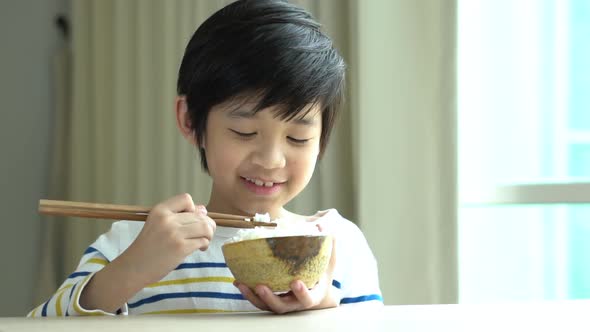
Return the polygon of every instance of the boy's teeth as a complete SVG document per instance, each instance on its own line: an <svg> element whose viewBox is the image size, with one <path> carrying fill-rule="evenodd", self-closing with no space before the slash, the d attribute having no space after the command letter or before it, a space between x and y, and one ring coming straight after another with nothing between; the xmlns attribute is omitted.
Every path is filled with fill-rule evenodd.
<svg viewBox="0 0 590 332"><path fill-rule="evenodd" d="M258 186L272 187L275 184L272 182L265 182L261 180L257 179L253 179L247 178L245 179L255 184Z"/></svg>

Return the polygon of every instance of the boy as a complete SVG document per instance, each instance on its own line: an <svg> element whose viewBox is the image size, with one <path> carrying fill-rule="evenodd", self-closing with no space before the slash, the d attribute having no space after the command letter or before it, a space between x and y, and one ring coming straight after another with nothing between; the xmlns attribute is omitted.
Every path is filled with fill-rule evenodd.
<svg viewBox="0 0 590 332"><path fill-rule="evenodd" d="M203 168L214 179L208 206L196 205L188 194L173 197L155 206L144 223L122 221L114 223L111 229L86 250L77 269L49 300L32 311L28 316L216 312L266 310L278 313L310 309L328 308L351 303L382 303L378 282L376 262L360 229L331 209L309 217L296 215L284 209L284 205L302 191L311 178L316 162L325 150L342 94L344 80L345 64L328 37L319 31L319 26L307 12L284 1L272 0L239 0L218 11L200 26L189 41L180 67L175 105L177 125L182 135L199 150ZM321 228L334 234L336 241L328 270L319 283L310 290L299 280L293 282L289 294L275 295L263 284L251 290L232 278L221 253L221 244L236 233L237 229L218 227L207 215L207 210L244 215L268 212L272 218L303 218L317 222Z"/></svg>

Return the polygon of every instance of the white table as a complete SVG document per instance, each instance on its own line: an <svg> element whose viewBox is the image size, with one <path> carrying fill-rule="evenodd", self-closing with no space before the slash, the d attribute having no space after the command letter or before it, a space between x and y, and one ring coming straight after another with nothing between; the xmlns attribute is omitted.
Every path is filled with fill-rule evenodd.
<svg viewBox="0 0 590 332"><path fill-rule="evenodd" d="M590 300L573 301L471 305L437 305L387 306L367 309L352 306L282 315L276 315L268 313L171 315L100 317L36 318L0 318L0 332L19 331L139 331L143 332L154 331L174 332L229 331L239 332L246 331L262 332L267 331L279 332L298 331L356 331L360 332L377 331L559 331L590 331Z"/></svg>

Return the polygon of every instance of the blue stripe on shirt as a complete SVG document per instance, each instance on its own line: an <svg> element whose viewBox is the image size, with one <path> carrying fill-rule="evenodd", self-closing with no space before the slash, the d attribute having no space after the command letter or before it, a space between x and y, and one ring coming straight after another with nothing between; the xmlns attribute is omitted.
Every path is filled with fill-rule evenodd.
<svg viewBox="0 0 590 332"><path fill-rule="evenodd" d="M74 291L76 287L76 285L75 285L71 287L71 290L69 296L69 302L71 302ZM66 308L65 315L66 317L69 316L69 304Z"/></svg>
<svg viewBox="0 0 590 332"><path fill-rule="evenodd" d="M382 302L383 300L382 296L377 294L370 294L372 295L367 295L351 298L342 298L340 302L342 304L347 304L363 302L375 300L378 300Z"/></svg>
<svg viewBox="0 0 590 332"><path fill-rule="evenodd" d="M52 298L52 297L50 298L44 303L41 314L42 317L46 317L47 315L47 307Z"/></svg>
<svg viewBox="0 0 590 332"><path fill-rule="evenodd" d="M128 308L135 308L145 304L151 303L167 299L178 298L189 298L193 297L202 298L211 298L226 299L241 300L245 300L241 293L230 293L208 292L184 292L180 293L168 293L158 294L141 300L134 303L128 303Z"/></svg>
<svg viewBox="0 0 590 332"><path fill-rule="evenodd" d="M184 263L179 265L175 270L187 269L192 268L225 268L228 266L224 263L206 262L202 262L198 263Z"/></svg>
<svg viewBox="0 0 590 332"><path fill-rule="evenodd" d="M80 272L75 272L71 274L66 278L68 279L72 279L81 276L86 276L90 274L91 272L82 271Z"/></svg>
<svg viewBox="0 0 590 332"><path fill-rule="evenodd" d="M334 279L332 282L332 286L336 287L337 289L341 289L341 283L338 281Z"/></svg>
<svg viewBox="0 0 590 332"><path fill-rule="evenodd" d="M69 296L69 300L71 301L74 291L74 290L76 287L77 286L73 286L71 289Z"/></svg>
<svg viewBox="0 0 590 332"><path fill-rule="evenodd" d="M84 252L83 255L85 255L89 253L95 252L99 251L98 250L92 247L88 247Z"/></svg>

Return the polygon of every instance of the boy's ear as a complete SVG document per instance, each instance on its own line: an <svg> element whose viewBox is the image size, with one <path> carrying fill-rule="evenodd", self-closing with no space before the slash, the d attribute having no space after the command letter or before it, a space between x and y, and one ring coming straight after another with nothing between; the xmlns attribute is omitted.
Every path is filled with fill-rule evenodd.
<svg viewBox="0 0 590 332"><path fill-rule="evenodd" d="M193 131L188 110L188 106L186 100L186 96L176 96L175 101L175 107L176 123L177 127L186 140L194 146L198 146L198 144Z"/></svg>

